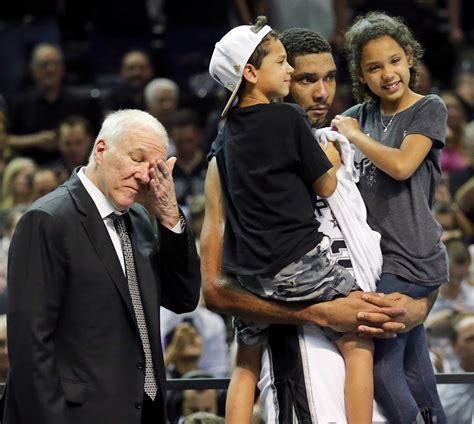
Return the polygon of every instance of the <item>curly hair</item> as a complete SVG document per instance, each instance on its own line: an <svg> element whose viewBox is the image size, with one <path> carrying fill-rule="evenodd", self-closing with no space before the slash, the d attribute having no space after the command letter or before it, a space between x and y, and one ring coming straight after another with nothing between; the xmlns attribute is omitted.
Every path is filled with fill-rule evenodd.
<svg viewBox="0 0 474 424"><path fill-rule="evenodd" d="M279 38L286 50L288 63L292 66L294 66L295 57L302 55L311 54L332 53L331 46L327 40L317 32L308 29L300 28L292 28L281 33Z"/></svg>
<svg viewBox="0 0 474 424"><path fill-rule="evenodd" d="M362 51L365 45L372 40L378 39L385 36L389 36L399 44L406 54L411 54L413 58L413 63L410 69L410 77L409 86L412 90L416 85L419 73L420 60L423 54L423 49L419 42L415 39L411 31L400 18L392 17L380 12L371 12L367 14L359 17L345 35L345 49L349 70L351 76L353 93L358 102L374 102L378 100L377 96L371 92L367 85L360 81Z"/></svg>

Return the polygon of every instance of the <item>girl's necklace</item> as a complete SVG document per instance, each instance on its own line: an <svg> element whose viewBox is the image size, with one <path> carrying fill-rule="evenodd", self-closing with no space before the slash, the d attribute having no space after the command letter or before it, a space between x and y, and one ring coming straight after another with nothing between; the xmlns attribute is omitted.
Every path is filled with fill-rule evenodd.
<svg viewBox="0 0 474 424"><path fill-rule="evenodd" d="M387 125L384 124L383 119L383 114L381 110L380 111L380 122L383 128L384 133L386 133L391 125L394 119L397 114L396 112L391 118Z"/></svg>

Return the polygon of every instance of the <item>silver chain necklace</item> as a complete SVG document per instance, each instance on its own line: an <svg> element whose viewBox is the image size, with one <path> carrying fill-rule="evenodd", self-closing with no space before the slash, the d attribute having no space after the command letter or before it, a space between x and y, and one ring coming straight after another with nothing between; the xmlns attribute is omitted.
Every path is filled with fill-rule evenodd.
<svg viewBox="0 0 474 424"><path fill-rule="evenodd" d="M391 125L394 119L397 114L396 112L391 118L387 125L384 124L383 119L383 114L381 110L380 111L380 122L383 128L383 132L386 133Z"/></svg>

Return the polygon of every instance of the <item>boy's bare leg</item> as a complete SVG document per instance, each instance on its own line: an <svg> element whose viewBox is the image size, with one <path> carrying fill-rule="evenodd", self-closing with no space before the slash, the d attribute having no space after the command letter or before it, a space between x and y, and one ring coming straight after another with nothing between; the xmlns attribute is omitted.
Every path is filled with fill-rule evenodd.
<svg viewBox="0 0 474 424"><path fill-rule="evenodd" d="M260 375L262 346L252 346L238 345L235 367L233 371L227 394L226 403L226 424L249 424L251 421L255 400L256 386Z"/></svg>
<svg viewBox="0 0 474 424"><path fill-rule="evenodd" d="M346 372L345 387L344 391L346 415L348 420L348 424L372 424L373 408L373 343L372 339L359 338L355 333L348 333L335 342L344 358Z"/></svg>

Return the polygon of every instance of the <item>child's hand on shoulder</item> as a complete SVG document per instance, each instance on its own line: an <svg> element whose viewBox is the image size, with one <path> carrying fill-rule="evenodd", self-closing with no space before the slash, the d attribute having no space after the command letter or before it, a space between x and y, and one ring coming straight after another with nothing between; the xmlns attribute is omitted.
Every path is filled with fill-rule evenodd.
<svg viewBox="0 0 474 424"><path fill-rule="evenodd" d="M357 133L361 131L359 125L358 120L354 118L341 115L336 115L331 122L331 129L340 133L346 137L350 141Z"/></svg>

